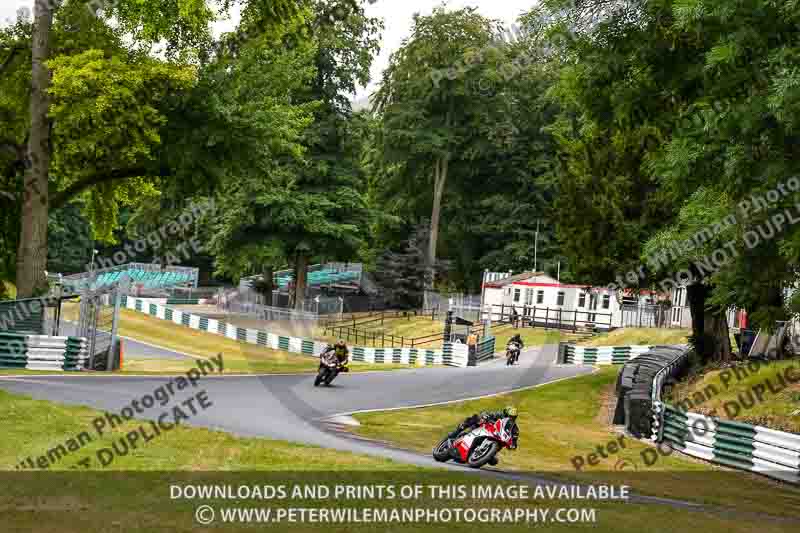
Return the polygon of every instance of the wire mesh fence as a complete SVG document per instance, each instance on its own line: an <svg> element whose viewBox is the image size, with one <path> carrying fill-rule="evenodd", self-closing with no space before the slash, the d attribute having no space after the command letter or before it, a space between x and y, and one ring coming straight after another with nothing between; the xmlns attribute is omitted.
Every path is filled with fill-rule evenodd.
<svg viewBox="0 0 800 533"><path fill-rule="evenodd" d="M87 366L94 370L112 370L115 365L115 344L119 319L121 289L119 285L95 291L88 291L83 294L81 299L77 329L77 336L87 338L89 355Z"/></svg>

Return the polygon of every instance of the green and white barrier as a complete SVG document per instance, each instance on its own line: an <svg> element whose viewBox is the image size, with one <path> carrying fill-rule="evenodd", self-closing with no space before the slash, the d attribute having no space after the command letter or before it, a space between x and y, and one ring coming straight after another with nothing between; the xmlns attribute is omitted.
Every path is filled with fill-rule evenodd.
<svg viewBox="0 0 800 533"><path fill-rule="evenodd" d="M447 343L444 345L443 356L444 364L451 366L466 367L469 363L469 348L466 344L458 343Z"/></svg>
<svg viewBox="0 0 800 533"><path fill-rule="evenodd" d="M733 468L750 471L788 482L800 484L800 435L773 430L768 428L715 418L680 410L666 403L656 402L654 406L654 441L668 443L670 447L688 455Z"/></svg>
<svg viewBox="0 0 800 533"><path fill-rule="evenodd" d="M84 368L88 357L88 343L85 338L73 337L57 337L34 335L0 334L0 368L10 368L34 370L65 371L76 371Z"/></svg>
<svg viewBox="0 0 800 533"><path fill-rule="evenodd" d="M318 356L326 347L327 343L315 340L284 336L260 330L238 327L232 324L150 302L144 299L126 296L122 296L122 305L128 309L144 313L154 317L197 330L224 336L232 340L310 356ZM438 365L467 366L466 358L453 357L444 358L444 350L437 350L417 348L388 348L354 347L350 349L352 361L379 364Z"/></svg>
<svg viewBox="0 0 800 533"><path fill-rule="evenodd" d="M567 344L564 346L565 352L565 361L567 364L586 365L621 365L643 354L650 352L655 347L638 345L632 346L604 347L586 347Z"/></svg>
<svg viewBox="0 0 800 533"><path fill-rule="evenodd" d="M489 337L485 338L478 343L476 350L476 359L475 363L477 363L490 360L494 358L495 353L496 337Z"/></svg>

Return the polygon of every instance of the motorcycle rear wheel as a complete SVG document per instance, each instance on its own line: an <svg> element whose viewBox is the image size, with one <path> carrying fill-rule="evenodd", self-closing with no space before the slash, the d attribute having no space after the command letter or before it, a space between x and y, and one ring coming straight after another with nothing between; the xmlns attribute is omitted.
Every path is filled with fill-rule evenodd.
<svg viewBox="0 0 800 533"><path fill-rule="evenodd" d="M450 441L449 437L442 440L433 450L432 454L434 459L438 462L448 462L451 458L449 451L450 447Z"/></svg>
<svg viewBox="0 0 800 533"><path fill-rule="evenodd" d="M467 465L475 469L480 468L491 461L498 452L500 448L500 444L495 441L485 441L473 449L467 459Z"/></svg>

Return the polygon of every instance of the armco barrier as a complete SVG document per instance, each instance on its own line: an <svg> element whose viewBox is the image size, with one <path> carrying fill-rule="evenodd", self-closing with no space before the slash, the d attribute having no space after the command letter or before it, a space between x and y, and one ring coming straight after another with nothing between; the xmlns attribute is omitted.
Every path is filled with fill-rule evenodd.
<svg viewBox="0 0 800 533"><path fill-rule="evenodd" d="M559 347L559 359L562 364L591 365L615 365L624 364L630 360L650 351L655 347L651 346L628 346L606 347L590 347L578 346L567 343L561 343Z"/></svg>
<svg viewBox="0 0 800 533"><path fill-rule="evenodd" d="M72 371L83 369L88 358L88 343L86 339L75 337L55 337L32 335L0 334L0 368L13 368L33 370Z"/></svg>
<svg viewBox="0 0 800 533"><path fill-rule="evenodd" d="M454 366L465 367L469 365L469 348L467 345L460 343L447 343L444 345L443 356L444 364Z"/></svg>
<svg viewBox="0 0 800 533"><path fill-rule="evenodd" d="M188 312L158 304L154 304L144 299L122 296L122 305L128 309L136 311L194 329L224 336L235 341L312 356L318 356L328 343L314 340L283 336L264 331L238 327L219 320L192 314ZM351 359L356 362L383 364L434 365L467 366L467 360L451 350L449 356L445 358L445 350L436 350L416 348L384 348L352 347L351 352Z"/></svg>
<svg viewBox="0 0 800 533"><path fill-rule="evenodd" d="M658 441L668 443L672 448L692 456L733 468L750 471L791 483L800 483L800 435L777 431L768 428L714 418L679 410L667 404L659 402L655 405L654 415L663 428L659 433Z"/></svg>
<svg viewBox="0 0 800 533"><path fill-rule="evenodd" d="M476 349L476 355L474 363L470 361L470 366L474 366L478 363L493 359L495 354L496 341L495 337L488 337L479 342Z"/></svg>
<svg viewBox="0 0 800 533"><path fill-rule="evenodd" d="M46 299L38 298L30 299L6 301L0 302L0 332L15 334L38 334L40 335L45 333L45 315Z"/></svg>
<svg viewBox="0 0 800 533"><path fill-rule="evenodd" d="M687 368L690 351L687 347L657 347L626 364L618 378L617 385L618 402L614 423L624 423L629 433L638 438L649 438L656 443L666 443L669 447L691 456L728 467L754 472L787 482L800 483L800 435L773 430L768 428L715 418L678 409L663 401L662 394L667 380L679 377Z"/></svg>

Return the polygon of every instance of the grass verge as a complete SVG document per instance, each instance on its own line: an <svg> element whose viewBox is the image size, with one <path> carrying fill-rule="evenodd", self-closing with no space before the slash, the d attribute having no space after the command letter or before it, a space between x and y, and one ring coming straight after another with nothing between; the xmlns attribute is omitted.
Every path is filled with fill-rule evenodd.
<svg viewBox="0 0 800 533"><path fill-rule="evenodd" d="M535 328L521 328L515 329L511 327L504 327L492 333L496 336L496 351L501 352L505 352L505 348L510 339L516 334L520 335L526 347L541 346L551 344L556 344L563 339L561 332L556 330L547 330Z"/></svg>
<svg viewBox="0 0 800 533"><path fill-rule="evenodd" d="M499 397L421 409L359 414L355 416L362 425L355 430L362 436L426 453L449 431L471 414L486 410L496 410L509 403L516 405L520 411L519 423L521 430L520 449L515 452L502 452L501 467L505 470L548 473L556 478L604 482L624 482L643 494L684 499L701 503L733 506L755 512L788 513L795 517L800 500L800 492L747 473L724 471L708 464L673 455L661 456L649 467L647 461L654 449L643 443L630 439L623 439L624 447L620 447L619 436L609 427L607 410L612 404L612 389L618 369L609 368L594 374ZM584 462L580 472L576 471L577 457ZM593 452L596 464L590 465L590 456ZM611 442L616 442L616 453L612 453Z"/></svg>
<svg viewBox="0 0 800 533"><path fill-rule="evenodd" d="M784 361L739 363L727 368L719 368L698 372L674 387L669 393L670 402L685 410L785 431L800 433L800 359Z"/></svg>
<svg viewBox="0 0 800 533"><path fill-rule="evenodd" d="M474 484L510 487L508 482L489 481L482 477L409 467L383 459L265 439L237 438L221 432L179 426L111 463L103 472L69 469L70 456L46 472L4 473L9 481L0 497L4 531L73 532L95 531L132 532L183 532L212 530L195 522L195 510L200 504L209 504L219 512L221 507L268 508L318 508L387 509L412 507L433 510L442 508L548 511L551 521L559 508L595 510L594 522L546 523L547 531L639 532L704 530L712 533L792 531L794 526L754 518L694 512L665 506L569 500L516 500L506 497L492 499L470 495ZM100 413L87 408L63 406L0 392L0 417L4 422L4 438L0 442L0 470L12 469L26 455L41 453L88 428ZM265 493L267 488L283 486L291 496L294 487L316 487L410 485L464 487L469 496L462 498L424 497L410 501L361 497L326 500L304 496L280 501L261 498L238 500L208 499L194 500L174 499L172 487L207 485L257 487ZM450 532L475 531L477 524L461 522L430 524L389 524L381 522L334 524L284 521L267 526L274 531L355 532L412 531ZM139 425L131 421L86 445L79 453L90 455L109 446ZM213 524L213 531L255 530L265 524L219 523ZM529 531L533 523L502 524L507 531Z"/></svg>
<svg viewBox="0 0 800 533"><path fill-rule="evenodd" d="M577 343L578 345L587 346L618 346L641 345L662 345L687 344L691 331L687 329L640 328L622 328L606 333L602 333L592 338Z"/></svg>
<svg viewBox="0 0 800 533"><path fill-rule="evenodd" d="M316 372L319 363L315 358L240 342L218 335L192 329L131 310L122 309L120 318L119 331L120 335L207 360L222 352L225 362L225 373L279 373ZM124 361L123 368L124 372L149 372L164 373L187 370L197 364L189 360L137 359L123 356ZM376 370L390 370L410 367L406 365L381 365L353 364L353 371ZM73 321L76 317L76 305L65 306L65 318Z"/></svg>
<svg viewBox="0 0 800 533"><path fill-rule="evenodd" d="M445 324L439 320L432 320L431 316L408 316L410 317L385 318L381 321L378 316L365 319L370 323L362 324L356 323L355 327L359 333L357 337L351 331L348 338L347 329L342 332L342 338L349 343L370 347L387 347L400 346L401 342L410 347L411 339L443 334ZM326 332L324 328L318 328L314 338L334 342L340 337L338 332L329 330ZM436 349L442 347L442 340L438 339L419 346L424 349ZM348 324L344 323L338 325L344 327Z"/></svg>

